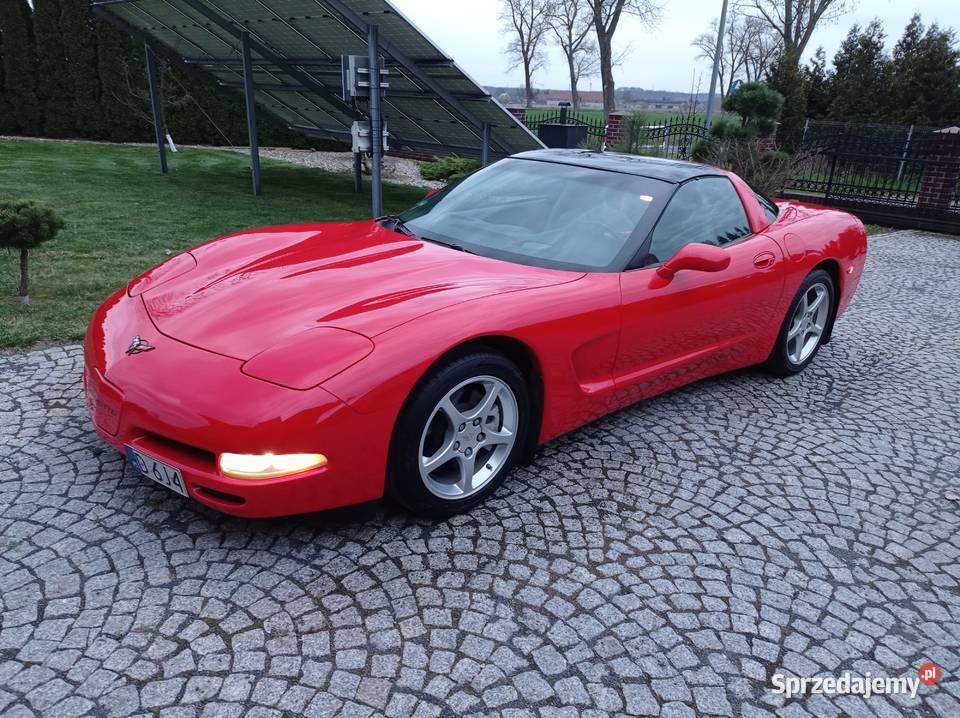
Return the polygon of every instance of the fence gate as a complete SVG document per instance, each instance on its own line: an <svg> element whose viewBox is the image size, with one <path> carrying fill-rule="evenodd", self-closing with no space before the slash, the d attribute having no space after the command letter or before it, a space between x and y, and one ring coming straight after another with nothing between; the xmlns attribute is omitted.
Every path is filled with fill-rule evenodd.
<svg viewBox="0 0 960 718"><path fill-rule="evenodd" d="M545 110L527 109L524 118L524 123L534 134L538 134L541 124L573 124L585 127L587 136L599 139L605 136L606 130L602 115L574 110L567 107L561 107L555 110Z"/></svg>
<svg viewBox="0 0 960 718"><path fill-rule="evenodd" d="M888 226L916 228L960 234L960 133L954 128L943 130L915 127L847 125L819 122L815 128L808 128L800 150L795 157L793 174L784 196L851 210L866 222Z"/></svg>
<svg viewBox="0 0 960 718"><path fill-rule="evenodd" d="M624 129L624 138L625 150L631 153L682 160L691 160L694 146L699 139L706 137L707 131L702 120L694 116L679 116L669 117L656 124L642 124L642 114L634 118L627 118Z"/></svg>

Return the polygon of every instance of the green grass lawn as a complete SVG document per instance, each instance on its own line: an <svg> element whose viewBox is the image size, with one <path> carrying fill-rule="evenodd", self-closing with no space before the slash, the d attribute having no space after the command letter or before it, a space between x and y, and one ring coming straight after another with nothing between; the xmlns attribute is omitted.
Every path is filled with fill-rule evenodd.
<svg viewBox="0 0 960 718"><path fill-rule="evenodd" d="M0 348L18 348L41 344L82 340L89 316L104 298L135 276L173 254L220 235L246 228L295 222L363 219L370 216L369 185L362 196L353 194L351 177L284 163L263 161L263 196L251 196L248 157L227 151L183 149L170 157L170 173L164 177L159 171L155 148L58 142L0 140L0 199L36 199L52 205L65 219L68 227L52 243L30 253L32 306L21 306L16 295L19 272L19 253L0 250ZM425 190L387 184L384 189L385 210L392 213L410 206L422 197Z"/></svg>
<svg viewBox="0 0 960 718"><path fill-rule="evenodd" d="M622 109L618 111L628 114L639 114L653 124L660 122L666 118L687 116L685 112L650 109ZM573 116L577 116L589 122L602 123L603 109L593 108L584 108L575 110L569 107L568 111ZM527 117L529 121L534 121L544 115L555 113L559 111L560 107L535 107L527 110ZM694 114L696 121L702 121L703 113Z"/></svg>

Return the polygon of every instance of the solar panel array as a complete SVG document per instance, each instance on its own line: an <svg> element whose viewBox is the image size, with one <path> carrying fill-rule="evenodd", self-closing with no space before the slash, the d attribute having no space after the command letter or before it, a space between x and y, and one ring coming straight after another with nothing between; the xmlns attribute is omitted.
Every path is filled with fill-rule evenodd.
<svg viewBox="0 0 960 718"><path fill-rule="evenodd" d="M389 130L391 148L404 147L436 154L479 155L484 123L491 126L491 154L496 157L543 147L537 138L461 70L387 0L103 0L93 5L100 14L108 13L125 28L176 54L186 63L211 74L224 87L242 88L241 35L246 31L250 41L257 104L295 130L316 136L349 141L352 122L363 117L363 106L358 110L342 99L341 56L367 54L367 24L378 25L384 66L389 70L387 94L382 102L382 113Z"/></svg>

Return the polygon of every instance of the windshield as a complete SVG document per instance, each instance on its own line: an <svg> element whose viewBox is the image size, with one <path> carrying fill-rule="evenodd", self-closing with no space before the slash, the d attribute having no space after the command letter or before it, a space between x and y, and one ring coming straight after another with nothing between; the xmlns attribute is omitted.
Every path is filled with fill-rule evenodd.
<svg viewBox="0 0 960 718"><path fill-rule="evenodd" d="M426 199L399 216L405 230L425 240L447 244L477 254L535 266L586 271L618 271L624 267L673 188L671 184L648 178L564 164L520 159L505 159Z"/></svg>

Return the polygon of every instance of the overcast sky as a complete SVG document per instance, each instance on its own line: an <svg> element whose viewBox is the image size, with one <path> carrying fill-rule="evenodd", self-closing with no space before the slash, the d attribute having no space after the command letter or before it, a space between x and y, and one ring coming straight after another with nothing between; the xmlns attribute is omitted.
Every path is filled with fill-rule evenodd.
<svg viewBox="0 0 960 718"><path fill-rule="evenodd" d="M689 43L706 30L711 20L719 15L722 0L666 0L661 22L655 30L648 30L630 17L621 22L616 42L622 48L629 46L631 50L623 64L615 70L616 85L669 90L688 91L695 71L702 74L702 92L709 87L709 69ZM502 0L392 0L394 4L480 84L500 86L520 86L523 82L521 70L508 71L503 51L509 40L498 19ZM960 0L861 0L835 24L817 27L809 52L823 44L830 58L853 23L865 24L876 16L882 20L888 32L888 50L893 45L914 12L919 10L926 25L935 22L960 29ZM551 53L549 65L534 78L537 88L564 89L568 83L562 55L555 48ZM600 89L599 79L586 80L581 89Z"/></svg>

